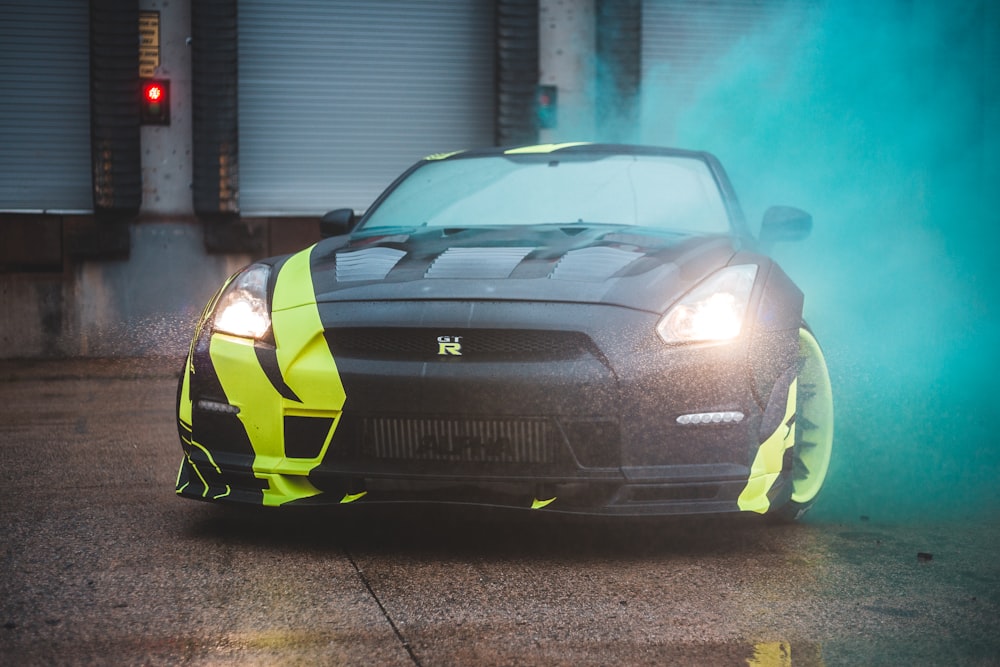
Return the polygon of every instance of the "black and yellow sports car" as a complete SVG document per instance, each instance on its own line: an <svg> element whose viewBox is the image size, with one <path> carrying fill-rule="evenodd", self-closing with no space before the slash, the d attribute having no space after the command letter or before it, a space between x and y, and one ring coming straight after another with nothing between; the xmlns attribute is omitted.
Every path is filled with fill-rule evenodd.
<svg viewBox="0 0 1000 667"><path fill-rule="evenodd" d="M773 241L801 239L812 229L810 215L786 206L767 210L758 237L752 235L719 160L704 152L602 144L560 144L431 155L403 173L360 218L349 208L330 212L319 222L325 239L298 253L255 262L232 277L209 304L196 332L179 386L178 415L183 456L176 493L194 499L273 506L413 502L454 503L603 515L766 513L796 518L814 502L827 474L833 438L831 389L824 358L803 317L803 294L764 251Z"/></svg>

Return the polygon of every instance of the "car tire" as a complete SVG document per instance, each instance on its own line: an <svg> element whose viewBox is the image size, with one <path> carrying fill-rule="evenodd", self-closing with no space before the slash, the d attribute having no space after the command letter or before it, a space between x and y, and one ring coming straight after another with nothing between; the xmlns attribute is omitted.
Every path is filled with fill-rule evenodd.
<svg viewBox="0 0 1000 667"><path fill-rule="evenodd" d="M796 404L796 427L795 442L791 451L791 495L789 501L775 511L775 518L787 521L797 521L813 506L824 484L829 468L833 444L833 405L831 384L824 356L817 340L804 322L799 331L799 345Z"/></svg>

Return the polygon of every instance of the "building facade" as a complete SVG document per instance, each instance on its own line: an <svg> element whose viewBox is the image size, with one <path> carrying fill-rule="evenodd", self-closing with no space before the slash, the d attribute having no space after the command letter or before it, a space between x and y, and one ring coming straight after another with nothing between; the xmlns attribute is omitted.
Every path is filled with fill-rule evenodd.
<svg viewBox="0 0 1000 667"><path fill-rule="evenodd" d="M318 238L318 216L337 207L365 208L396 175L423 155L479 146L578 140L661 143L671 135L647 131L652 121L662 126L683 110L715 61L748 36L805 17L815 5L767 0L287 0L0 0L0 358L52 356L179 354L204 303L225 277L251 259L304 247ZM158 101L142 100L147 82L160 84Z"/></svg>

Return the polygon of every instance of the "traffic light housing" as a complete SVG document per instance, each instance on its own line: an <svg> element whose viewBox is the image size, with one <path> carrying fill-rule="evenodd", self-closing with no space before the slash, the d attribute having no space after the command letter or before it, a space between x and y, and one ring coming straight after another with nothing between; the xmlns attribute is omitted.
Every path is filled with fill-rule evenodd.
<svg viewBox="0 0 1000 667"><path fill-rule="evenodd" d="M165 79L141 79L140 123L144 125L170 125L170 81Z"/></svg>
<svg viewBox="0 0 1000 667"><path fill-rule="evenodd" d="M536 114L537 124L540 129L551 129L556 128L558 116L558 88L554 85L538 85L536 91Z"/></svg>

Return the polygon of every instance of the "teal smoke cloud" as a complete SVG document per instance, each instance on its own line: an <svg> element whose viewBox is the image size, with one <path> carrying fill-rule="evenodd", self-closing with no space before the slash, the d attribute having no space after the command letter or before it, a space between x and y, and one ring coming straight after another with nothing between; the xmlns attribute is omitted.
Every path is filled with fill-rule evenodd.
<svg viewBox="0 0 1000 667"><path fill-rule="evenodd" d="M831 479L815 515L838 519L862 515L891 520L988 513L1000 511L1000 441L997 424L1000 417L1000 222L996 201L1000 184L998 91L1000 12L987 2L914 1L790 3L716 59L694 90L678 105L668 72L643 88L641 142L709 149L727 165L752 225L769 204L794 204L814 213L815 229L809 240L776 248L775 256L807 293L806 317L824 344L836 391L837 446Z"/></svg>

